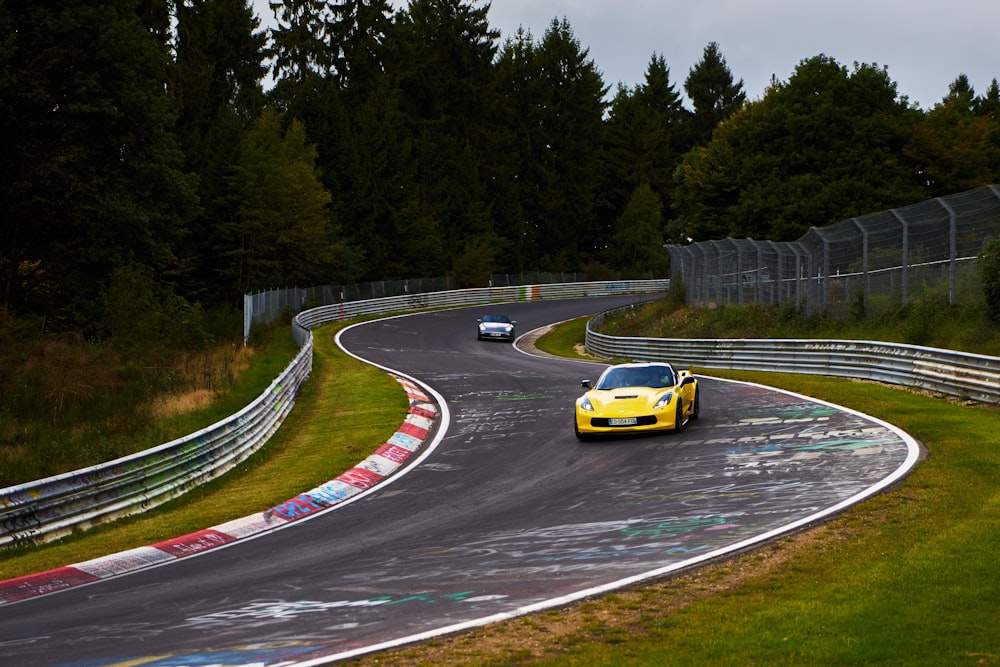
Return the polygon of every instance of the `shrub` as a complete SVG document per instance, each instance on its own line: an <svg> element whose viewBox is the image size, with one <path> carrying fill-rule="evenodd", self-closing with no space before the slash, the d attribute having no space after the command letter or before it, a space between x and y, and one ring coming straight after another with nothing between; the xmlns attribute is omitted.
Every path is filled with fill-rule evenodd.
<svg viewBox="0 0 1000 667"><path fill-rule="evenodd" d="M987 315L990 320L996 323L1000 323L1000 238L995 238L985 242L978 261L987 308Z"/></svg>

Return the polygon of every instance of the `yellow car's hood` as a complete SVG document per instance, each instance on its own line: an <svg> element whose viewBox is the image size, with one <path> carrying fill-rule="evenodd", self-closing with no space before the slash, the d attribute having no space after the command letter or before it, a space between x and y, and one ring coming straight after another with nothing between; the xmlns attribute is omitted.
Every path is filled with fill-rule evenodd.
<svg viewBox="0 0 1000 667"><path fill-rule="evenodd" d="M594 408L594 416L606 416L611 417L625 415L647 414L658 400L674 388L625 387L611 390L590 390L586 394Z"/></svg>

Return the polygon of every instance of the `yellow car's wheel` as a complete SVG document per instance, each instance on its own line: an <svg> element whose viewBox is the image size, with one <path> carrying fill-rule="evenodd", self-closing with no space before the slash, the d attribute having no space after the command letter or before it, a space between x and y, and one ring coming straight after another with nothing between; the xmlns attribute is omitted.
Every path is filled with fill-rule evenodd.
<svg viewBox="0 0 1000 667"><path fill-rule="evenodd" d="M675 419L675 425L673 431L675 433L679 433L683 429L684 425L684 417L682 403L683 403L682 399L678 398Z"/></svg>

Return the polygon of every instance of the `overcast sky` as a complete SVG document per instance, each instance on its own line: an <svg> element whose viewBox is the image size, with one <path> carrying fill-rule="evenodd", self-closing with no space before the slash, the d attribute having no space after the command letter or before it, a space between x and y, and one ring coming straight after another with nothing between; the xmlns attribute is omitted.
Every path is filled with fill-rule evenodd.
<svg viewBox="0 0 1000 667"><path fill-rule="evenodd" d="M985 93L994 77L1000 80L1000 0L510 0L493 0L488 22L506 38L522 26L539 42L553 18L566 19L613 92L619 82L631 87L641 82L652 54L663 55L679 94L691 67L701 59L706 44L716 42L735 80L742 80L749 99L760 99L772 78L787 81L800 61L823 53L849 69L855 61L887 67L890 78L897 83L897 91L926 110L946 96L949 84L964 72L979 95ZM266 7L262 18L270 18L266 0L254 0L256 7ZM406 4L395 0L393 9Z"/></svg>

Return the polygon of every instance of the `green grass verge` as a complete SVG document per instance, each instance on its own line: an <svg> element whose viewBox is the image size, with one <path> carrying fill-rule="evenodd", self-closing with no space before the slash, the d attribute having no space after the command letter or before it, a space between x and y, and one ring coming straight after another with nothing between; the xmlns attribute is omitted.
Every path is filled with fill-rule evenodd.
<svg viewBox="0 0 1000 667"><path fill-rule="evenodd" d="M0 550L0 580L46 570L168 539L267 509L333 478L365 458L397 430L407 415L408 401L402 386L384 372L345 355L335 346L334 335L347 324L337 323L314 330L315 344L312 375L304 384L286 421L264 448L228 474L150 512L114 522L50 544ZM164 432L191 432L238 411L262 392L289 362L289 350L278 344L254 362L254 367L240 384L242 389L214 404L209 410L170 421Z"/></svg>
<svg viewBox="0 0 1000 667"><path fill-rule="evenodd" d="M610 318L604 326L606 332L624 336L705 339L728 338L800 338L870 340L929 346L996 356L1000 354L1000 328L986 317L985 307L980 305L954 306L938 296L922 295L903 307L875 315L866 316L860 315L844 319L831 318L820 315L806 315L790 307L760 305L728 306L713 308L697 308L683 306L668 298L656 300L639 309Z"/></svg>
<svg viewBox="0 0 1000 667"><path fill-rule="evenodd" d="M582 317L562 323L554 327L534 342L536 347L543 352L554 355L580 359L590 358L582 352L582 342L585 337L586 327L589 317Z"/></svg>
<svg viewBox="0 0 1000 667"><path fill-rule="evenodd" d="M737 664L842 665L1000 665L1000 578L996 548L1000 540L1000 410L986 406L964 405L879 384L791 374L710 371L712 375L767 384L853 408L900 426L927 446L930 454L903 483L850 509L824 525L776 541L747 554L642 587L381 656L371 656L359 664L430 665L733 665ZM573 353L573 345L565 345L582 331L580 320L561 325L541 346L551 353Z"/></svg>

